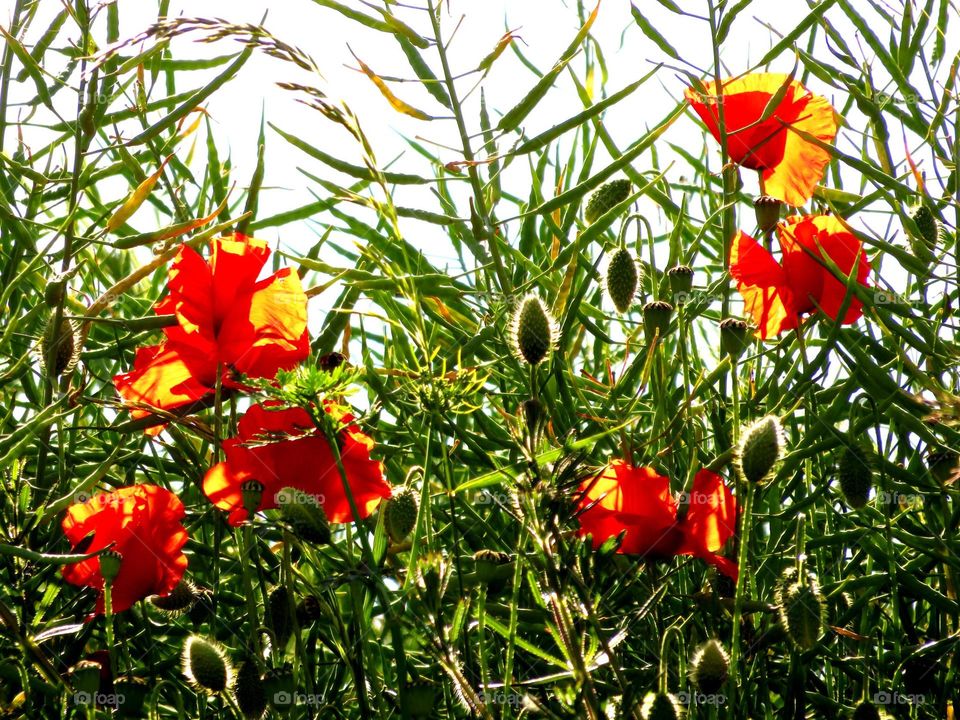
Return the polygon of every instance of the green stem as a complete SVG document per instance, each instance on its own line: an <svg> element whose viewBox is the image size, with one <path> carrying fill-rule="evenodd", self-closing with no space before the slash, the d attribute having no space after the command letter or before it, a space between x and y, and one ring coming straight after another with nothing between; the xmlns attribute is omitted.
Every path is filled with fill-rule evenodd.
<svg viewBox="0 0 960 720"><path fill-rule="evenodd" d="M117 677L117 667L115 649L114 622L112 598L112 582L105 580L103 589L104 599L104 614L105 620L107 649L112 677Z"/></svg>

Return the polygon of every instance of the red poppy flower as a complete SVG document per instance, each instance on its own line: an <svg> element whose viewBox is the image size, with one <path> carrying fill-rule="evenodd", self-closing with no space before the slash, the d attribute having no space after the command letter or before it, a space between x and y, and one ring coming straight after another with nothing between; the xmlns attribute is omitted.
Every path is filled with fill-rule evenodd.
<svg viewBox="0 0 960 720"><path fill-rule="evenodd" d="M837 317L846 294L846 286L831 273L821 260L824 251L842 273L849 275L855 264L857 281L866 287L870 268L860 241L835 216L791 216L777 228L782 255L780 263L756 240L740 231L733 240L730 256L730 274L737 282L747 312L751 314L758 328L757 336L764 339L799 326L801 315L814 312L819 308L830 317L844 324L852 324L862 316L862 303L853 296L843 318Z"/></svg>
<svg viewBox="0 0 960 720"><path fill-rule="evenodd" d="M214 239L209 262L185 244L172 263L168 276L168 295L155 306L157 314L175 314L177 325L163 329L167 339L161 345L137 349L133 370L113 377L118 392L125 400L168 410L197 401L214 390L218 367L224 367L223 385L227 387L241 387L234 379L235 375L272 378L279 369L289 369L307 357L309 350L307 327L307 300L297 274L285 268L261 280L257 280L270 252L265 242L240 235ZM133 418L149 415L145 409L132 409Z"/></svg>
<svg viewBox="0 0 960 720"><path fill-rule="evenodd" d="M578 507L579 536L592 536L593 547L598 548L609 539L625 532L618 553L658 558L692 555L703 559L734 579L738 576L736 563L715 553L734 535L737 512L736 502L731 492L716 473L702 468L695 476L688 511L682 521L677 519L678 506L670 491L668 479L649 467L636 467L622 460L614 460L598 475L584 482L580 489L583 494Z"/></svg>
<svg viewBox="0 0 960 720"><path fill-rule="evenodd" d="M769 118L758 123L768 104L788 80L787 74L753 73L736 79L722 80L724 120L727 129L728 149L731 161L762 172L763 192L794 206L803 205L809 200L830 159L830 153L806 140L787 127L804 132L826 143L832 142L836 135L837 123L833 108L825 98L813 94L796 80L790 81L785 94ZM715 82L704 82L706 96L692 88L686 88L685 97L718 141L720 137Z"/></svg>
<svg viewBox="0 0 960 720"><path fill-rule="evenodd" d="M67 510L62 526L67 538L76 552L94 552L114 543L113 550L121 555L120 571L112 583L112 609L119 613L149 595L168 595L179 582L189 563L181 550L189 537L181 522L185 512L183 504L174 493L153 485L136 485L97 495L86 502L73 504ZM81 562L63 566L62 575L69 583L95 588L102 591L95 608L97 613L104 613L103 586L99 558L95 557Z"/></svg>
<svg viewBox="0 0 960 720"><path fill-rule="evenodd" d="M243 503L241 485L248 480L258 480L264 487L258 511L277 508L279 491L285 488L294 488L316 499L322 506L329 522L346 523L353 519L338 467L326 436L316 428L307 412L301 408L269 409L275 402L251 407L238 422L238 436L223 442L226 459L209 469L203 481L204 492L216 506L230 512L228 522L236 527L248 518ZM369 516L382 500L390 497L391 489L384 477L382 464L370 458L374 442L353 425L353 417L328 404L325 411L344 426L339 433L339 450L351 492L361 518Z"/></svg>

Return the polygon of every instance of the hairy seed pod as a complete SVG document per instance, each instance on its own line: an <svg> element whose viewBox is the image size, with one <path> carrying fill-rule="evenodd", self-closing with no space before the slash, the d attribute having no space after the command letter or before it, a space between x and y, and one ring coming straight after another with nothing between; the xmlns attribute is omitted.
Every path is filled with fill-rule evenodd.
<svg viewBox="0 0 960 720"><path fill-rule="evenodd" d="M168 594L164 596L153 595L149 599L150 603L168 615L175 616L188 612L198 600L198 593L193 583L182 577L176 587Z"/></svg>
<svg viewBox="0 0 960 720"><path fill-rule="evenodd" d="M405 486L395 490L385 505L384 512L384 520L386 529L392 541L398 543L406 539L415 528L419 509L419 497L413 488Z"/></svg>
<svg viewBox="0 0 960 720"><path fill-rule="evenodd" d="M844 448L840 456L837 469L837 475L841 491L848 506L855 509L861 508L867 504L872 486L872 465L870 456L864 447L858 443L853 443Z"/></svg>
<svg viewBox="0 0 960 720"><path fill-rule="evenodd" d="M631 184L628 179L619 179L601 185L588 200L584 215L587 223L593 223L610 210L630 196Z"/></svg>
<svg viewBox="0 0 960 720"><path fill-rule="evenodd" d="M54 319L52 316L46 325L40 344L40 358L41 368L47 373L50 369L55 378L73 371L79 359L80 347L77 335L77 327L72 321L65 319L61 320L58 333L54 331Z"/></svg>
<svg viewBox="0 0 960 720"><path fill-rule="evenodd" d="M656 693L650 692L645 697L641 709L641 717L645 720L677 720L682 717L682 711L678 699L673 695L669 693Z"/></svg>
<svg viewBox="0 0 960 720"><path fill-rule="evenodd" d="M259 720L264 714L267 707L267 698L263 682L256 664L251 657L240 663L237 671L234 689L234 694L237 704L243 716L249 720Z"/></svg>
<svg viewBox="0 0 960 720"><path fill-rule="evenodd" d="M761 483L767 480L783 451L784 443L782 426L775 416L770 415L760 419L744 430L736 453L736 464L742 477L750 483Z"/></svg>
<svg viewBox="0 0 960 720"><path fill-rule="evenodd" d="M518 359L535 366L544 360L556 343L557 337L556 323L539 297L530 294L523 299L513 317L510 335L512 349Z"/></svg>
<svg viewBox="0 0 960 720"><path fill-rule="evenodd" d="M218 694L230 688L233 682L234 674L233 668L222 645L212 640L191 634L184 646L182 661L184 673L190 682L196 689L212 694Z"/></svg>
<svg viewBox="0 0 960 720"><path fill-rule="evenodd" d="M794 644L801 650L809 650L817 645L824 623L824 614L825 604L815 577L809 571L800 576L792 566L786 570L782 576L776 592L776 602L779 607L781 623Z"/></svg>
<svg viewBox="0 0 960 720"><path fill-rule="evenodd" d="M606 286L607 292L618 312L624 313L629 310L635 295L638 286L640 274L638 270L638 266L632 254L625 248L620 248L613 253L610 259L606 276Z"/></svg>
<svg viewBox="0 0 960 720"><path fill-rule="evenodd" d="M331 534L328 520L319 499L295 488L284 488L277 493L278 505L282 519L288 524L297 536L312 543L323 545L330 542Z"/></svg>
<svg viewBox="0 0 960 720"><path fill-rule="evenodd" d="M714 638L703 643L695 652L690 663L690 677L693 684L699 692L709 695L718 693L727 679L729 671L729 656L721 644Z"/></svg>

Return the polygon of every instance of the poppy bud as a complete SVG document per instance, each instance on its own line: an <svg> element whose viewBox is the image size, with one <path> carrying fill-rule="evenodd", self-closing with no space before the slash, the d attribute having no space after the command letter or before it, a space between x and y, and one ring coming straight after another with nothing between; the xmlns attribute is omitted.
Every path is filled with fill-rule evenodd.
<svg viewBox="0 0 960 720"><path fill-rule="evenodd" d="M508 574L512 572L510 555L506 553L489 549L482 549L473 554L476 578L478 582L488 586L493 590L498 590L502 588Z"/></svg>
<svg viewBox="0 0 960 720"><path fill-rule="evenodd" d="M58 332L54 332L54 319L52 316L45 328L41 341L40 364L45 373L52 370L54 378L73 371L79 359L80 348L77 338L77 329L73 322L66 319L61 319Z"/></svg>
<svg viewBox="0 0 960 720"><path fill-rule="evenodd" d="M253 519L260 506L265 486L257 480L247 480L241 483L241 487L242 500L244 508L247 512L247 520L252 522Z"/></svg>
<svg viewBox="0 0 960 720"><path fill-rule="evenodd" d="M933 450L927 456L926 461L931 475L942 485L950 484L956 477L958 462L958 453L948 450Z"/></svg>
<svg viewBox="0 0 960 720"><path fill-rule="evenodd" d="M672 293L675 300L678 304L683 304L692 288L694 272L692 268L686 265L678 265L669 269L667 272Z"/></svg>
<svg viewBox="0 0 960 720"><path fill-rule="evenodd" d="M145 716L143 708L150 687L146 679L130 676L121 676L115 681L114 692L117 702L116 717L141 718Z"/></svg>
<svg viewBox="0 0 960 720"><path fill-rule="evenodd" d="M544 360L556 343L557 329L555 322L539 297L529 294L522 301L512 320L510 335L514 354L521 360L535 366Z"/></svg>
<svg viewBox="0 0 960 720"><path fill-rule="evenodd" d="M537 398L531 398L523 402L522 407L525 428L530 439L533 444L538 444L542 430L546 420L546 415L544 411L543 405Z"/></svg>
<svg viewBox="0 0 960 720"><path fill-rule="evenodd" d="M782 425L775 416L770 415L760 419L744 430L736 453L737 465L743 478L750 483L761 483L768 478L774 466L781 456L784 445Z"/></svg>
<svg viewBox="0 0 960 720"><path fill-rule="evenodd" d="M329 543L331 536L328 519L319 500L314 496L296 489L287 487L280 490L277 494L277 499L281 517L291 528L297 536L312 543L321 544Z"/></svg>
<svg viewBox="0 0 960 720"><path fill-rule="evenodd" d="M298 604L296 609L298 622L302 625L316 621L325 615L325 604L317 596L311 595L306 595Z"/></svg>
<svg viewBox="0 0 960 720"><path fill-rule="evenodd" d="M694 686L703 694L716 694L722 687L728 676L729 668L729 656L721 644L716 639L711 639L701 645L696 651L691 661L691 667L690 676Z"/></svg>
<svg viewBox="0 0 960 720"><path fill-rule="evenodd" d="M923 241L929 249L935 249L940 238L940 225L933 213L926 205L921 204L910 209L910 217L916 225L919 231L919 240Z"/></svg>
<svg viewBox="0 0 960 720"><path fill-rule="evenodd" d="M776 602L779 607L781 622L791 640L802 650L809 650L817 645L824 622L824 601L815 578L811 573L805 572L803 577L798 577L796 569L791 567L783 574L776 592Z"/></svg>
<svg viewBox="0 0 960 720"><path fill-rule="evenodd" d="M262 679L255 663L252 659L247 659L238 667L234 691L234 695L238 706L244 717L253 720L257 720L263 716L267 706L267 697Z"/></svg>
<svg viewBox="0 0 960 720"><path fill-rule="evenodd" d="M631 184L628 179L619 179L601 185L593 194L588 201L584 214L587 223L593 223L607 212L630 196Z"/></svg>
<svg viewBox="0 0 960 720"><path fill-rule="evenodd" d="M745 321L735 318L729 317L720 322L720 343L722 351L729 355L732 359L736 359L740 357L749 345L748 330L748 325Z"/></svg>
<svg viewBox="0 0 960 720"><path fill-rule="evenodd" d="M649 692L645 697L641 709L641 717L645 720L677 720L683 715L677 698L673 695L669 693L657 693Z"/></svg>
<svg viewBox="0 0 960 720"><path fill-rule="evenodd" d="M757 225L760 231L766 235L770 235L776 227L780 219L781 208L783 203L777 198L766 195L761 195L755 199L754 203Z"/></svg>
<svg viewBox="0 0 960 720"><path fill-rule="evenodd" d="M199 691L205 691L211 694L217 694L230 688L233 682L234 674L233 668L227 657L225 649L217 642L191 634L185 643L182 657L183 671L190 683Z"/></svg>
<svg viewBox="0 0 960 720"><path fill-rule="evenodd" d="M655 337L662 339L669 327L673 310L673 306L669 303L664 301L653 301L646 304L643 309L644 318L645 336L648 343L653 342Z"/></svg>
<svg viewBox="0 0 960 720"><path fill-rule="evenodd" d="M74 690L77 695L83 694L90 697L92 702L92 696L96 695L100 689L101 675L101 665L95 661L89 660L81 660L70 669L70 682Z"/></svg>
<svg viewBox="0 0 960 720"><path fill-rule="evenodd" d="M415 528L419 509L419 500L414 488L404 486L395 491L386 502L384 510L384 520L387 531L392 541L398 543L406 539Z"/></svg>
<svg viewBox="0 0 960 720"><path fill-rule="evenodd" d="M290 597L285 587L281 585L273 589L268 596L267 611L267 618L269 625L273 631L278 649L282 653L292 633L291 620L291 606Z"/></svg>
<svg viewBox="0 0 960 720"><path fill-rule="evenodd" d="M402 700L406 714L413 718L427 718L432 717L434 707L436 703L436 688L434 684L425 680L418 680L405 683L403 689Z"/></svg>
<svg viewBox="0 0 960 720"><path fill-rule="evenodd" d="M174 589L168 594L164 596L153 595L149 599L151 604L168 614L176 616L189 611L197 601L198 595L196 588L188 579L182 578Z"/></svg>
<svg viewBox="0 0 960 720"><path fill-rule="evenodd" d="M886 716L877 707L867 700L865 700L858 704L851 715L851 720L881 720Z"/></svg>
<svg viewBox="0 0 960 720"><path fill-rule="evenodd" d="M843 450L838 465L838 478L841 491L848 506L856 509L861 508L867 503L872 485L872 473L871 460L864 447L858 444L850 444Z"/></svg>
<svg viewBox="0 0 960 720"><path fill-rule="evenodd" d="M122 555L118 552L111 550L105 550L98 556L100 573L103 578L105 583L112 583L116 578L120 571L122 562Z"/></svg>
<svg viewBox="0 0 960 720"><path fill-rule="evenodd" d="M606 276L606 286L607 292L618 312L623 313L628 311L635 295L639 280L639 273L637 264L632 254L625 248L618 248L610 258Z"/></svg>

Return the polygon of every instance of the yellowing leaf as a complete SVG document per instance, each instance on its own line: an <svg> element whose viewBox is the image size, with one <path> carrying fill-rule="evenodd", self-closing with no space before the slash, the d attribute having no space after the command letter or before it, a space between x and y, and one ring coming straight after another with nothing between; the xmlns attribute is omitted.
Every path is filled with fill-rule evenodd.
<svg viewBox="0 0 960 720"><path fill-rule="evenodd" d="M362 70L372 81L395 110L409 116L422 120L432 120L433 117L422 111L411 106L397 97L390 89L384 80L375 73L360 59L356 58Z"/></svg>
<svg viewBox="0 0 960 720"><path fill-rule="evenodd" d="M169 155L161 164L157 171L144 180L140 184L107 221L106 232L113 232L123 225L140 207L146 199L161 176L165 167L173 155Z"/></svg>
<svg viewBox="0 0 960 720"><path fill-rule="evenodd" d="M515 39L521 39L513 30L509 30L499 40L493 51L482 60L478 66L478 70L488 71L493 64L510 44Z"/></svg>

